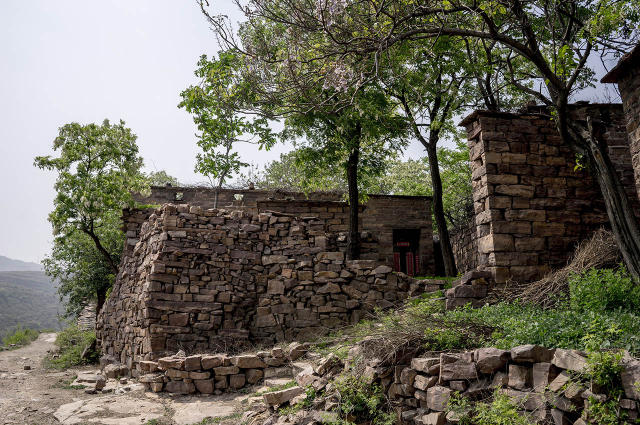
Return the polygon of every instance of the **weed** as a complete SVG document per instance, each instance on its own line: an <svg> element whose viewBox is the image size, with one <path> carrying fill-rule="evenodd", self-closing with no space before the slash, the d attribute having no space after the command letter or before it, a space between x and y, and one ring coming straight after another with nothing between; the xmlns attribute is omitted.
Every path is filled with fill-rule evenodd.
<svg viewBox="0 0 640 425"><path fill-rule="evenodd" d="M93 345L95 341L95 332L91 331L84 331L74 325L65 329L58 334L55 344L59 347L57 355L51 356L45 359L45 364L52 368L65 369L77 365L96 363L99 355L96 351L90 353L83 358L82 356L85 350Z"/></svg>
<svg viewBox="0 0 640 425"><path fill-rule="evenodd" d="M19 348L23 346L27 345L38 338L39 332L33 329L23 329L22 327L18 327L13 333L3 338L2 341L5 345L12 349ZM11 345L15 345L14 347L10 347Z"/></svg>

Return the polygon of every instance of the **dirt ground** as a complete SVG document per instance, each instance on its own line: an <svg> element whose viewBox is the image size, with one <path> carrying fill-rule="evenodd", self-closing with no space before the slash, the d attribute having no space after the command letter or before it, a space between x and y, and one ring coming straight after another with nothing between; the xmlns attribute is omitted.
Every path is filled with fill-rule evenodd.
<svg viewBox="0 0 640 425"><path fill-rule="evenodd" d="M78 424L95 425L142 425L147 424L170 425L188 425L197 423L206 418L219 418L216 423L223 425L236 425L241 423L240 415L250 404L260 402L260 398L250 396L260 387L244 393L227 394L219 396L174 396L167 394L160 395L144 391L140 384L130 381L123 383L110 380L107 385L114 390L108 393L86 394L84 389L73 388L69 385L79 373L93 371L91 367L76 368L63 371L45 369L42 364L47 353L54 350L55 333L40 334L38 339L29 345L16 350L0 352L0 425L45 425L54 424L73 425ZM25 370L25 366L30 366L30 370Z"/></svg>

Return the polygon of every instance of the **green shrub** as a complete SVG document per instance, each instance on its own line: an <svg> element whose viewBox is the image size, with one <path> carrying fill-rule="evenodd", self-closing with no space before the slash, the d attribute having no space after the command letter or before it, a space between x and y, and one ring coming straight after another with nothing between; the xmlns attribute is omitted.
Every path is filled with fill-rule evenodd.
<svg viewBox="0 0 640 425"><path fill-rule="evenodd" d="M83 352L93 346L96 339L95 332L91 331L84 331L79 329L77 325L72 325L58 333L55 344L57 345L58 351L55 355L48 357L46 361L49 367L63 369L78 365L97 363L100 354L94 350L89 352L84 358L82 356Z"/></svg>
<svg viewBox="0 0 640 425"><path fill-rule="evenodd" d="M340 377L333 381L339 397L338 413L341 419L340 424L344 424L369 422L373 425L393 425L394 421L394 415L387 411L388 409L383 391L378 385L366 383L360 376L346 375Z"/></svg>
<svg viewBox="0 0 640 425"><path fill-rule="evenodd" d="M584 311L601 312L618 310L632 312L640 311L640 286L636 285L624 267L616 269L591 269L579 275L572 275L569 281L571 309L578 311Z"/></svg>
<svg viewBox="0 0 640 425"><path fill-rule="evenodd" d="M496 391L492 402L488 403L480 403L476 404L474 413L472 423L476 425L532 425L534 422L529 419L525 414L519 412L517 407L507 395Z"/></svg>
<svg viewBox="0 0 640 425"><path fill-rule="evenodd" d="M14 343L18 347L27 345L38 338L39 332L33 329L23 329L22 327L18 327L13 333L8 335L9 336L4 337L2 341L4 345L8 346Z"/></svg>

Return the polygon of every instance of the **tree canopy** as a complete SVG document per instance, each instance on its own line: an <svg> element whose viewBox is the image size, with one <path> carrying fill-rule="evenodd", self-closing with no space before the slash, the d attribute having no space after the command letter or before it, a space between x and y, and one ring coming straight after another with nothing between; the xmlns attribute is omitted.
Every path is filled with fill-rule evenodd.
<svg viewBox="0 0 640 425"><path fill-rule="evenodd" d="M136 142L136 137L123 121L113 125L106 119L101 125L72 123L62 126L53 144L53 149L59 156L37 156L34 163L37 167L57 172L55 186L56 194L53 211L49 215L55 238L52 253L45 263L47 272L62 280L62 293L70 296L73 301L77 294L91 293L95 290L94 296L98 301L98 309L104 300L109 281L117 274L123 239L119 219L123 208L137 205L132 194L146 192L149 183L140 170L143 164ZM98 270L110 270L110 275L97 276ZM93 244L93 249L88 249L88 240Z"/></svg>

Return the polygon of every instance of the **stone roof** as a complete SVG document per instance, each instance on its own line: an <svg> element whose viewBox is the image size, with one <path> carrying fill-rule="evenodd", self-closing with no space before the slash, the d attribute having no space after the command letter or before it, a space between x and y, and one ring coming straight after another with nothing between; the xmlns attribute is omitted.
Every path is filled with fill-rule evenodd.
<svg viewBox="0 0 640 425"><path fill-rule="evenodd" d="M602 83L615 83L625 76L632 67L640 66L640 43L635 48L626 54L619 60L618 64L605 75L601 80Z"/></svg>

